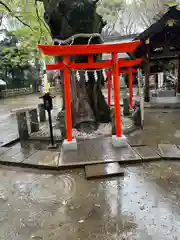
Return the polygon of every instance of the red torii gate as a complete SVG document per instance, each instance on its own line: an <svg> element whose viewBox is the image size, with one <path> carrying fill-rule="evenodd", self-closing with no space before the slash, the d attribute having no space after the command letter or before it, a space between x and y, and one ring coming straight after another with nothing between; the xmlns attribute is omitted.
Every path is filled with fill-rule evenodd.
<svg viewBox="0 0 180 240"><path fill-rule="evenodd" d="M139 58L141 59L129 60L125 60L121 59L121 63L119 71L121 73L127 74L130 76L128 76L129 94L129 99L130 107L132 110L133 106L133 84L132 86L133 78L133 73L137 73L138 69L137 67L143 60L143 58ZM108 70L110 71L107 71L107 75L108 79L107 83L108 89L108 102L109 108L111 105L111 84L112 70Z"/></svg>
<svg viewBox="0 0 180 240"><path fill-rule="evenodd" d="M129 74L129 99L130 107L132 110L133 106L133 95L132 78L132 74L137 72L137 68L132 68L135 66L139 65L142 61L143 60L141 57L140 59L130 60L119 59L120 69L119 67L119 72L121 73L125 73ZM111 82L112 70L109 70L105 73L107 74L108 82L108 102L109 108L111 105ZM46 69L49 70L64 70L64 64L61 62L60 62L56 64L47 64ZM68 66L73 66L74 69L78 70L77 65L79 65L78 67L85 66L83 62L83 64L73 64ZM127 69L122 69L122 68L126 68Z"/></svg>
<svg viewBox="0 0 180 240"><path fill-rule="evenodd" d="M47 70L51 70L60 69L64 70L64 90L65 96L66 118L66 131L67 141L72 142L72 118L71 107L70 76L70 69L76 70L83 69L83 70L90 69L106 69L112 67L112 71L114 83L115 120L116 130L116 137L122 137L121 115L120 110L119 75L119 69L123 63L125 64L124 60L118 58L118 52L133 52L140 44L140 40L135 42L124 43L116 44L107 44L75 45L66 45L62 46L56 45L38 45L38 47L45 55L54 56L63 56L63 61L56 64L51 64L47 65ZM105 53L112 53L112 60L108 60L101 62L94 62L93 58L93 54L102 54ZM73 55L88 55L88 63L75 63L74 61L70 61L69 57ZM126 61L126 67L132 67L132 62L131 64ZM134 61L139 61L137 60L131 60Z"/></svg>

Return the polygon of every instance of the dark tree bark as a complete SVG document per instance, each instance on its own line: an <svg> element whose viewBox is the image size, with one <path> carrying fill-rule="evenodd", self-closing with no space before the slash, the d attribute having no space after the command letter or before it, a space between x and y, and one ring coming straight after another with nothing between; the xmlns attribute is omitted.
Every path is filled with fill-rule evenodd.
<svg viewBox="0 0 180 240"><path fill-rule="evenodd" d="M85 34L100 33L105 24L103 21L101 16L96 13L96 1L90 0L43 0L45 11L44 17L51 30L52 39L65 40L74 35L81 33ZM81 72L81 80L78 82L76 78L75 72L72 72L71 77L71 86L72 104L73 126L76 127L84 123L91 123L110 122L110 110L105 100L101 90L103 80L101 73L98 73L98 80L96 83L94 79L93 71L88 73L89 77L89 81L87 83L85 80L84 74L85 73ZM88 44L89 39L81 36L76 38L75 38L72 44ZM77 62L87 62L87 56L74 56L71 58ZM99 35L91 38L90 44L97 44L101 43L101 39ZM94 56L94 60L100 57L98 56ZM61 77L63 74L61 72Z"/></svg>

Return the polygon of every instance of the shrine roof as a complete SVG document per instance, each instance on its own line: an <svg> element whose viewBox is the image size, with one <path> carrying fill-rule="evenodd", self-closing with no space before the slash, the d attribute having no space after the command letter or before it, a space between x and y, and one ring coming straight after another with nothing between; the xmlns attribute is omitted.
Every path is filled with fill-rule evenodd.
<svg viewBox="0 0 180 240"><path fill-rule="evenodd" d="M107 43L112 43L118 41L118 43L123 41L127 41L129 39L133 39L139 35L137 34L125 35L115 34L117 35L103 36L103 39L106 44Z"/></svg>
<svg viewBox="0 0 180 240"><path fill-rule="evenodd" d="M140 40L141 42L140 46L137 48L133 55L136 57L140 57L144 56L147 52L149 52L150 58L155 57L156 59L167 58L171 59L176 57L176 53L180 50L180 11L177 6L173 6L168 9L168 10L162 17L143 32L133 39L136 40ZM158 49L163 49L160 51L156 49Z"/></svg>
<svg viewBox="0 0 180 240"><path fill-rule="evenodd" d="M170 7L168 11L157 21L144 31L134 38L134 40L144 40L144 41L148 39L153 37L159 33L163 32L164 30L169 31L173 31L175 28L179 27L180 15L180 10L176 7L178 6L172 6L174 7Z"/></svg>
<svg viewBox="0 0 180 240"><path fill-rule="evenodd" d="M112 36L104 38L104 43L115 44L119 43L123 43L132 42L133 41L135 36L136 36L134 33L133 35L121 36ZM126 59L130 59L130 55L129 57L128 53L124 52L125 53L118 53L118 58ZM111 59L111 54L103 54L102 59L104 60Z"/></svg>

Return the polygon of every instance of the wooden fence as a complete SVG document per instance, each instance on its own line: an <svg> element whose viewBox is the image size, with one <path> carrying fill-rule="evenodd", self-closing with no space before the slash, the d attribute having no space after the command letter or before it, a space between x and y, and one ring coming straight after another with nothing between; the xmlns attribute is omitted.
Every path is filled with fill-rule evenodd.
<svg viewBox="0 0 180 240"><path fill-rule="evenodd" d="M26 95L31 94L33 93L33 89L31 88L18 88L14 89L8 89L0 91L0 97L4 98L9 97L22 95Z"/></svg>

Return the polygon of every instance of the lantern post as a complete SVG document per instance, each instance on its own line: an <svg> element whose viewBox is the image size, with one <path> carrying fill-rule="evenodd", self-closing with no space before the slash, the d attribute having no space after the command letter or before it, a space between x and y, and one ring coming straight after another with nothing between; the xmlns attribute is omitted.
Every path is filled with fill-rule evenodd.
<svg viewBox="0 0 180 240"><path fill-rule="evenodd" d="M53 104L52 99L55 97L52 97L49 91L50 86L48 82L47 75L45 72L44 77L44 93L42 97L39 97L43 99L44 109L47 111L48 115L49 124L50 138L50 143L48 147L49 149L53 149L57 148L57 144L54 143L53 129L52 124L51 110L53 109Z"/></svg>

